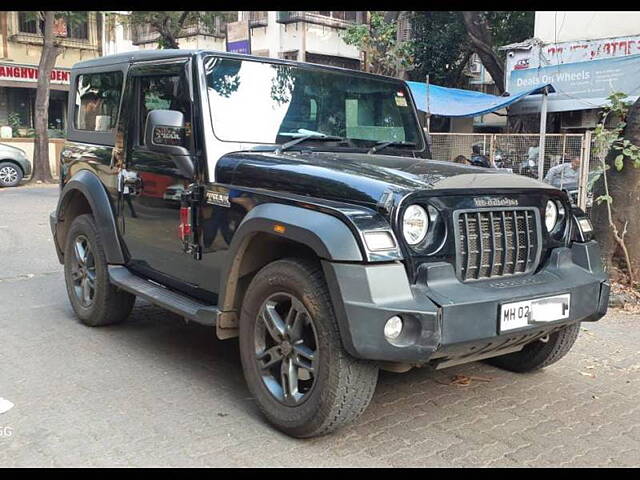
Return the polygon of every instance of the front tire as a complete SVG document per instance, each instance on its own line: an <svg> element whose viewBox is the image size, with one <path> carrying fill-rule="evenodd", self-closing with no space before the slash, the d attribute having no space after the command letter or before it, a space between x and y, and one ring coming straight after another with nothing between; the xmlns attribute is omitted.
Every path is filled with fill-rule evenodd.
<svg viewBox="0 0 640 480"><path fill-rule="evenodd" d="M303 438L324 435L357 418L367 408L375 389L379 369L370 363L353 358L343 348L328 292L320 266L310 261L298 259L282 259L267 265L256 274L249 286L244 299L240 322L240 351L244 374L250 391L269 422L282 431L294 437Z"/></svg>
<svg viewBox="0 0 640 480"><path fill-rule="evenodd" d="M70 302L76 314L84 324L95 327L119 323L125 320L129 316L135 301L135 296L119 289L110 283L106 259L103 247L92 216L88 214L83 214L74 219L66 238L64 261L64 271L67 290Z"/></svg>
<svg viewBox="0 0 640 480"><path fill-rule="evenodd" d="M540 369L555 363L566 355L574 344L579 332L580 326L580 322L564 327L560 330L528 344L520 351L488 359L487 363L503 369L519 373L524 373Z"/></svg>

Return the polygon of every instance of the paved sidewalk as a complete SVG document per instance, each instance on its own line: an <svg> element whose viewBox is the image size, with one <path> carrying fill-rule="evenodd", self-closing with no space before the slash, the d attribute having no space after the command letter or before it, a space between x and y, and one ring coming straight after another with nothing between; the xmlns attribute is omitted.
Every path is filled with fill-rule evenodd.
<svg viewBox="0 0 640 480"><path fill-rule="evenodd" d="M58 190L51 187L0 189L0 339L0 396L16 405L0 417L0 466L81 466L85 465L200 466L640 466L640 316L612 312L600 322L585 324L573 350L562 361L538 373L518 376L477 362L440 371L420 369L404 374L382 373L372 404L357 422L330 436L304 441L289 438L266 425L245 385L239 362L237 340L219 341L212 330L183 320L148 304L138 303L130 321L120 326L91 329L75 320L67 299L62 273L49 238L48 213L54 208ZM467 387L449 383L454 375L485 377L491 381L473 381Z"/></svg>

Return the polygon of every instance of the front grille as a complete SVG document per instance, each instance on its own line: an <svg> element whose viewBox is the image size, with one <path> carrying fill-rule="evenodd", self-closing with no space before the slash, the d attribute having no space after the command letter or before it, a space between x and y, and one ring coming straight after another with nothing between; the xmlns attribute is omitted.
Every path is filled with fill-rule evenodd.
<svg viewBox="0 0 640 480"><path fill-rule="evenodd" d="M459 212L456 233L458 249L458 273L463 281L474 280L520 274L528 272L534 267L539 255L540 242L538 238L536 217L534 210L522 210L505 209L486 211Z"/></svg>

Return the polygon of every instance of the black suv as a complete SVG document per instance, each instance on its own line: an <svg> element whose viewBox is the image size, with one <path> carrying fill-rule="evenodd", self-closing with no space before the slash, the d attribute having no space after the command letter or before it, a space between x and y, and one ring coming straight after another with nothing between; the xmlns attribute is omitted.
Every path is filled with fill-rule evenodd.
<svg viewBox="0 0 640 480"><path fill-rule="evenodd" d="M567 353L578 335L580 322L599 320L606 312L609 288L588 218L570 204L565 192L529 178L481 168L428 160L429 152L410 91L401 80L344 69L208 51L163 50L109 56L79 63L72 69L67 143L61 154L61 193L51 225L71 304L78 317L90 327L125 321L137 296L198 323L213 326L219 339L238 337L245 380L263 413L274 426L296 437L322 435L361 415L372 397L380 368L400 372L419 366L443 367L483 359L512 371L525 372L549 365Z"/></svg>

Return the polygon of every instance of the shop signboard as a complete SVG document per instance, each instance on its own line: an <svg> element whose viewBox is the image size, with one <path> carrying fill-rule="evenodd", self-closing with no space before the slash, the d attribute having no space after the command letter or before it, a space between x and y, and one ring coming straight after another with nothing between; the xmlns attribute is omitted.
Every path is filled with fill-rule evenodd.
<svg viewBox="0 0 640 480"><path fill-rule="evenodd" d="M634 101L640 94L640 54L545 66L537 68L516 68L509 72L508 90L511 95L544 84L552 84L556 91L548 95L548 112L556 112L599 108L608 102L607 97L614 92L624 92ZM510 108L513 114L539 113L541 101L539 95L532 95L515 104Z"/></svg>
<svg viewBox="0 0 640 480"><path fill-rule="evenodd" d="M227 23L227 39L226 44L228 52L244 54L251 54L250 29L248 20L242 21Z"/></svg>
<svg viewBox="0 0 640 480"><path fill-rule="evenodd" d="M35 89L35 83L37 83L39 70L37 66L29 65L23 65L12 63L0 63L0 81L23 82L27 83L32 82ZM53 69L50 75L51 83L56 84L69 85L70 81L70 70L60 69Z"/></svg>

